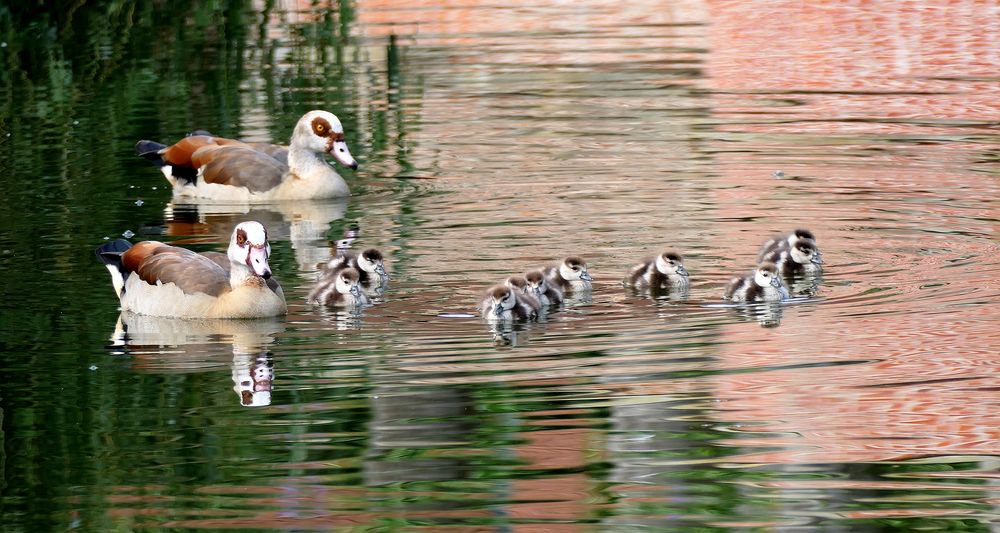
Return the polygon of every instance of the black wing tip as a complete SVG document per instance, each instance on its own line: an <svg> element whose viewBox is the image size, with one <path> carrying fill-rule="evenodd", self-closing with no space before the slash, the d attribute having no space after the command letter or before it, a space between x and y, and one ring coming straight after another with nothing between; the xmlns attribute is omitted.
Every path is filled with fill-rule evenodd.
<svg viewBox="0 0 1000 533"><path fill-rule="evenodd" d="M133 246L128 240L118 238L103 244L95 249L95 255L100 263L106 265L110 264L119 265L121 261L121 255Z"/></svg>

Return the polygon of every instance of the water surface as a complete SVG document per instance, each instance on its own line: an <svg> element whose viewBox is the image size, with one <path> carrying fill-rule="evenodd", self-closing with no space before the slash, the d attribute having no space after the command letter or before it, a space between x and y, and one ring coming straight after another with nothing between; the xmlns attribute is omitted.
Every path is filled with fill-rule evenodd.
<svg viewBox="0 0 1000 533"><path fill-rule="evenodd" d="M4 62L0 126L0 267L2 271L0 343L6 375L0 386L0 530L289 529L604 531L798 528L825 530L993 529L998 517L1000 448L998 191L996 146L1000 13L984 6L693 2L408 2L361 1L332 6L199 4L177 18L150 4L80 9L71 20L0 8ZM234 223L247 218L266 223L289 304L288 318L262 321L177 321L120 315L106 272L92 257L94 247L127 231L204 250L223 250ZM171 140L197 128L257 141L285 142L298 115L317 107L339 115L361 170L342 170L355 193L350 199L251 206L177 202L158 172L132 153L137 139ZM828 265L812 295L781 306L742 308L720 305L726 280L751 268L764 238L802 225L815 231ZM588 259L595 291L534 323L491 329L472 313L484 289L502 278L571 254ZM393 278L384 300L358 314L315 309L304 303L318 264L354 223L362 229L354 247L385 251ZM665 247L681 250L693 280L688 299L652 298L620 287L630 264Z"/></svg>

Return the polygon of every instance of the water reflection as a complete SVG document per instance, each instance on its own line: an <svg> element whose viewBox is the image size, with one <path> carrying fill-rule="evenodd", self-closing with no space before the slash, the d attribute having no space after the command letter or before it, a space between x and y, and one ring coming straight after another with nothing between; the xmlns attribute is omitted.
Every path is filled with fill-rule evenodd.
<svg viewBox="0 0 1000 533"><path fill-rule="evenodd" d="M206 202L195 203L174 199L164 208L164 230L167 235L189 237L208 242L218 242L220 236L227 236L235 224L247 220L257 220L267 228L269 241L290 241L299 271L304 273L316 271L318 264L326 262L335 250L331 248L328 234L334 221L343 219L347 211L347 198L325 200L303 200L262 204L241 204Z"/></svg>
<svg viewBox="0 0 1000 533"><path fill-rule="evenodd" d="M236 528L365 529L669 529L989 530L997 520L997 301L1000 290L995 122L999 109L995 42L1000 14L986 3L620 2L358 2L134 4L127 11L88 2L61 18L19 2L0 8L1 47L0 164L7 187L0 197L1 342L4 366L1 522L11 530ZM291 315L260 337L217 328L131 325L129 339L109 355L103 348L116 309L89 251L103 237L139 227L216 247L241 216L265 219L294 250L297 274L284 279ZM294 212L298 204L265 212L172 204L161 178L135 157L131 146L139 137L173 138L195 127L262 142L288 139L289 118L316 107L334 110L357 135L363 170L349 177L354 195L345 209ZM585 254L598 281L590 300L551 311L544 320L497 331L457 311L471 311L482 286L570 253ZM392 251L394 277L385 302L355 316L309 309L302 302L316 263L327 260L329 231L343 225L344 210L361 222L365 244ZM753 262L762 236L802 224L820 231L829 269L788 305L720 306L721 283ZM697 260L696 277L684 298L629 294L614 282L641 251L670 243ZM243 404L264 404L276 367L282 402L251 411Z"/></svg>
<svg viewBox="0 0 1000 533"><path fill-rule="evenodd" d="M212 370L227 363L231 368L233 387L241 405L256 407L270 405L275 372L273 357L268 348L286 327L281 318L248 320L216 319L176 319L135 314L127 311L121 313L116 323L109 348L113 353L128 356L133 367L149 372L186 372Z"/></svg>

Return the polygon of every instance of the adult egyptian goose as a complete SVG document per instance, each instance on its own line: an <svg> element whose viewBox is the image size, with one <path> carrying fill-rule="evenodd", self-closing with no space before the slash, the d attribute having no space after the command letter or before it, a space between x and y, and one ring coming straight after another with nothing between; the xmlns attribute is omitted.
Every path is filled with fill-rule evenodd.
<svg viewBox="0 0 1000 533"><path fill-rule="evenodd" d="M282 288L272 277L268 262L270 251L265 229L259 222L249 221L238 224L234 229L227 253L211 252L200 253L155 241L145 241L134 245L121 238L98 247L95 254L111 273L113 284L123 310L140 314L180 318L251 318L284 315L287 310Z"/></svg>
<svg viewBox="0 0 1000 533"><path fill-rule="evenodd" d="M218 137L199 131L170 146L147 140L139 141L136 146L138 154L159 166L172 187L174 196L245 202L328 198L350 196L348 185L323 157L329 153L341 164L356 170L358 166L346 144L342 124L334 114L318 109L305 114L296 124L288 146L260 143L250 143Z"/></svg>

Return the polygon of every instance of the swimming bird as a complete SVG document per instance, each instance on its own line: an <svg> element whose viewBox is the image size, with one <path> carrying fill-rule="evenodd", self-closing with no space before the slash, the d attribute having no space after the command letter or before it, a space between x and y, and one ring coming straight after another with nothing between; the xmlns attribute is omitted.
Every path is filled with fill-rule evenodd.
<svg viewBox="0 0 1000 533"><path fill-rule="evenodd" d="M532 290L528 285L526 278L522 276L513 276L507 278L504 282L505 285L515 290L517 293L519 304L526 306L526 310L531 315L537 315L541 309L541 304L539 300L534 294Z"/></svg>
<svg viewBox="0 0 1000 533"><path fill-rule="evenodd" d="M783 283L774 263L768 262L762 262L752 273L739 277L733 278L725 290L724 299L740 302L767 301L779 301L789 297L789 293Z"/></svg>
<svg viewBox="0 0 1000 533"><path fill-rule="evenodd" d="M776 250L782 250L791 248L794 244L800 240L807 239L812 241L818 255L821 259L822 255L818 248L815 236L812 232L806 229L798 228L787 234L782 234L773 236L763 243L758 254L758 262L765 261L767 256Z"/></svg>
<svg viewBox="0 0 1000 533"><path fill-rule="evenodd" d="M334 274L323 277L314 285L307 298L308 303L320 305L351 307L366 305L370 302L359 284L360 276L359 271L353 268L348 267L340 269Z"/></svg>
<svg viewBox="0 0 1000 533"><path fill-rule="evenodd" d="M666 289L686 287L689 283L689 275L684 266L682 257L674 251L665 251L654 258L649 258L630 269L625 280L626 285L636 288Z"/></svg>
<svg viewBox="0 0 1000 533"><path fill-rule="evenodd" d="M785 277L792 277L796 275L806 274L808 275L820 273L822 269L822 261L814 241L810 239L799 238L790 247L773 249L763 260L775 263L778 273Z"/></svg>
<svg viewBox="0 0 1000 533"><path fill-rule="evenodd" d="M271 251L265 228L258 222L248 221L237 224L233 231L227 253L211 252L200 253L156 241L144 241L134 245L122 238L105 244L95 250L98 258L110 271L114 288L123 310L146 315L186 318L248 318L284 315L287 310L283 291L272 275L268 262Z"/></svg>
<svg viewBox="0 0 1000 533"><path fill-rule="evenodd" d="M139 155L157 164L173 188L174 196L231 201L267 201L342 197L350 194L347 182L325 161L324 154L330 154L342 165L354 169L358 167L346 144L342 124L334 114L319 109L305 114L296 124L288 146L260 143L252 143L212 136L208 132L198 131L169 146L146 140L139 141L135 147Z"/></svg>
<svg viewBox="0 0 1000 533"><path fill-rule="evenodd" d="M588 272L586 263L583 259L573 256L564 258L561 263L547 267L543 270L548 283L558 288L564 293L584 291L590 291L592 278Z"/></svg>
<svg viewBox="0 0 1000 533"><path fill-rule="evenodd" d="M374 248L369 248L364 250L359 254L347 251L340 251L339 255L331 258L327 263L322 266L318 277L332 276L342 269L347 268L355 268L359 274L359 283L366 291L379 290L391 279L384 268L384 256L380 251Z"/></svg>
<svg viewBox="0 0 1000 533"><path fill-rule="evenodd" d="M543 270L535 270L525 273L525 278L528 288L537 299L542 306L548 306L561 303L563 299L563 291L547 282Z"/></svg>
<svg viewBox="0 0 1000 533"><path fill-rule="evenodd" d="M504 285L496 285L489 288L479 308L483 318L490 322L509 321L514 319L525 320L535 316L531 311L529 306L518 295L518 291Z"/></svg>

